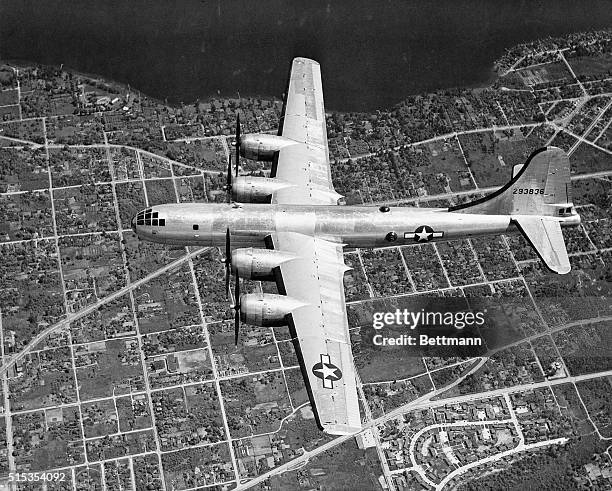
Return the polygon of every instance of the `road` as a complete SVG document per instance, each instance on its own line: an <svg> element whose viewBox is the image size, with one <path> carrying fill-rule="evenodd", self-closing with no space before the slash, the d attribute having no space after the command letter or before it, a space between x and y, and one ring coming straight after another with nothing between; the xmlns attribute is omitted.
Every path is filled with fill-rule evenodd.
<svg viewBox="0 0 612 491"><path fill-rule="evenodd" d="M589 126L583 132L583 136L577 137L577 140L574 144L568 151L568 155L571 156L581 143L586 142L595 145L595 141L586 140L586 138L593 129L604 115L608 109L612 106L612 97L601 111L593 120ZM609 151L601 147L598 147L602 150L608 153L610 153Z"/></svg>
<svg viewBox="0 0 612 491"><path fill-rule="evenodd" d="M364 206L380 206L381 204L385 204L395 206L403 204L439 200L449 199L454 197L472 195L478 193L488 194L497 190L502 186L493 186L484 188L466 190L440 194L394 200L377 201L370 203L364 203ZM612 170L604 170L587 173L571 175L573 181L586 179L612 176Z"/></svg>
<svg viewBox="0 0 612 491"><path fill-rule="evenodd" d="M562 384L570 382L578 382L603 377L612 376L612 370L594 373L535 383L526 384L505 388L433 401L430 399L447 390L435 391L401 406L390 412L363 425L364 430L383 424L410 411L466 402L470 402L481 399L501 396L517 392ZM250 488L264 481L273 476L289 471L306 462L312 458L351 439L355 435L344 435L329 442L309 452L305 453L299 457L241 485L236 488L241 490Z"/></svg>
<svg viewBox="0 0 612 491"><path fill-rule="evenodd" d="M2 382L3 400L2 402L4 410L3 416L5 421L5 426L6 444L8 467L9 472L15 472L16 468L15 464L12 420L12 416L10 402L10 395L8 377L8 373L2 373ZM4 332L2 322L2 313L0 310L0 351L2 354L2 359L4 362L4 352L5 348L4 341Z"/></svg>
<svg viewBox="0 0 612 491"><path fill-rule="evenodd" d="M545 446L565 443L569 439L565 438L558 438L556 439L543 441L530 444L520 444L516 447L510 450L496 454L492 456L470 463L455 470L447 475L439 484L435 486L436 491L440 491L445 487L447 483L455 477L462 474L475 467L496 461L520 452L539 448Z"/></svg>
<svg viewBox="0 0 612 491"><path fill-rule="evenodd" d="M416 449L416 445L420 437L427 432L434 429L451 428L471 426L479 426L514 422L510 419L503 420L471 421L462 421L449 423L428 425L420 430L412 436L409 449L410 458L412 466L410 468L393 470L393 473L398 473L403 472L408 469L412 469L420 475L422 479L432 487L436 487L436 483L430 480L427 476L422 466L418 464L415 457Z"/></svg>
<svg viewBox="0 0 612 491"><path fill-rule="evenodd" d="M377 431L378 426L411 410L440 406L451 403L470 402L486 397L503 396L508 403L509 395L517 391L548 387L566 383L575 383L594 378L612 375L612 371L570 377L494 390L482 393L463 395L440 400L432 400L446 393L461 382L467 375L475 373L487 361L483 357L466 373L446 387L432 391L374 420L369 412L364 428L373 430L377 443L378 451L384 473L388 478L390 473L380 446L380 439ZM208 248L201 248L180 258L133 283L129 283L128 276L128 285L78 312L68 314L64 319L46 329L33 338L27 346L7 360L3 356L1 369L2 381L5 393L5 402L8 409L8 376L7 371L16 363L33 351L49 334L68 327L70 323L91 313L125 294L133 295L134 289L149 281L186 262L189 266L194 284L197 284L193 267L192 259ZM612 99L600 114L588 127L583 136L577 135L567 129L567 125L572 118L581 111L585 103L594 97L606 97L612 94L602 94L595 96L589 96L581 85L585 95L577 99L578 103L569 116L563 119L541 123L533 123L482 128L478 128L441 135L421 141L408 144L402 147L412 147L442 140L457 139L462 152L459 135L508 130L527 127L533 128L548 125L577 139L571 151L584 142L605 153L612 155L612 151L607 150L584 138L594 127L612 104ZM148 205L147 189L144 185L147 180L142 172L142 156L148 156L171 167L178 166L192 170L198 174L218 175L224 171L205 169L175 161L148 151L125 145L109 144L105 134L104 144L82 145L70 145L75 148L98 148L106 150L106 156L112 169L111 148L128 148L134 151L141 171L141 180L145 199ZM295 469L307 464L310 459L351 439L355 435L347 435L331 441L261 476L240 485L237 489L246 489L256 485L273 475ZM531 445L524 445L523 441L514 449L459 468L447 476L436 488L441 489L455 476L473 467L494 461L512 453L530 449L539 446L557 443L556 439ZM483 192L487 193L495 191L498 187L490 187L478 189L475 181L476 189L422 197L385 201L384 204L401 204L446 199ZM48 143L46 131L46 118L32 118L42 119L44 140L44 145L16 138L1 136L2 139L18 144L45 149L49 161L49 149L63 148L64 145ZM597 322L612 319L610 315L609 317L579 321L559 326L493 351L498 351L512 345L524 343L541 336L563 329L588 322ZM215 385L220 404L224 427L229 439L229 431L223 398L219 386L219 381L229 377L220 377L213 365ZM175 141L211 140L218 139L222 144L226 157L230 152L225 136L183 138ZM608 177L612 175L612 169L573 176L574 180L593 178ZM235 480L240 478L236 460L230 438L229 445ZM119 211L117 205L117 198L114 187L118 183L135 181L115 181L107 183L112 185L117 223L119 223ZM10 451L12 445L10 441L12 434L10 413L7 413L7 426ZM51 207L55 206L53 196L53 187L49 168L49 192L51 196ZM52 209L55 235L44 239L58 239L57 228L55 222L55 210ZM371 153L352 157L353 160L381 154ZM565 62L573 76L576 77L563 54L559 53L560 58ZM383 150L382 154L401 149L396 147ZM202 302L198 293L197 299L202 317ZM520 58L508 71L512 71L521 62ZM176 190L176 183L173 171L168 179L172 179ZM18 102L21 96L18 80L17 84ZM208 354L212 358L211 345L208 341ZM152 391L147 383L144 393ZM164 140L166 139L164 128L161 129ZM125 266L125 253L122 246L122 251ZM19 194L24 192L20 191L15 193L2 194ZM22 242L26 241L14 241L7 244ZM9 454L9 463L12 469L11 459ZM500 105L500 112L505 113ZM159 440L157 443L159 456ZM382 203L372 203L377 206ZM445 274L444 265L440 259ZM405 264L408 276L410 274ZM239 374L230 377L243 376ZM117 231L121 237L121 230ZM491 284L485 280L484 284ZM150 408L152 415L154 411Z"/></svg>
<svg viewBox="0 0 612 491"><path fill-rule="evenodd" d="M143 278L137 281L131 283L121 289L86 307L77 312L68 314L65 319L48 327L35 336L20 352L14 355L0 367L0 375L7 371L9 368L22 359L50 334L56 331L69 326L69 324L93 312L102 306L137 288L151 280L184 263L197 256L210 248L201 248L195 251L190 252L178 259L164 266Z"/></svg>

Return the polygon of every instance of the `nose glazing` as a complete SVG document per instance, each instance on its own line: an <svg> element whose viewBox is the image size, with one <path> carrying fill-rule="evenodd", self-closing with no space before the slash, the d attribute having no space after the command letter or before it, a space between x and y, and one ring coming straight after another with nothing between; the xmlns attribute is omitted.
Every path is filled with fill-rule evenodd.
<svg viewBox="0 0 612 491"><path fill-rule="evenodd" d="M152 212L151 208L145 210L141 210L132 220L131 225L132 229L136 232L136 228L140 225L151 225ZM154 214L157 215L157 213Z"/></svg>

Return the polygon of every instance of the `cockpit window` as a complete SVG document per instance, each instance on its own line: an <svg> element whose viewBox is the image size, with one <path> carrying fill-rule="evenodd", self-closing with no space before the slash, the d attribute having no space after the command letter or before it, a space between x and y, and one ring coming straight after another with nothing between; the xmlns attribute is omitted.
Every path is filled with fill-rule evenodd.
<svg viewBox="0 0 612 491"><path fill-rule="evenodd" d="M153 212L152 209L147 209L138 213L136 217L136 225L159 226L165 226L165 219L162 218L160 219L157 212Z"/></svg>

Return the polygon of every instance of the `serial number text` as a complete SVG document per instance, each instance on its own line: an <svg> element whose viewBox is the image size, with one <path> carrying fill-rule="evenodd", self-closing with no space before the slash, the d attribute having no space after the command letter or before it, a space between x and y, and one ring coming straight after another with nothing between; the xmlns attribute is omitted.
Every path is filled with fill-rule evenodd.
<svg viewBox="0 0 612 491"><path fill-rule="evenodd" d="M542 188L514 188L513 190L513 194L544 194L544 189Z"/></svg>

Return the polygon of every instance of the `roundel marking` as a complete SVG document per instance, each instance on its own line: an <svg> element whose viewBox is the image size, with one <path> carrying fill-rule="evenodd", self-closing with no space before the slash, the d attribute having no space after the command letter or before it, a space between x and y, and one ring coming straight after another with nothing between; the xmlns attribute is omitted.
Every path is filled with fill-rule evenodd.
<svg viewBox="0 0 612 491"><path fill-rule="evenodd" d="M434 238L440 238L444 237L444 232L434 231L432 227L428 225L421 225L414 230L414 232L408 232L404 233L404 239L413 238L415 242L427 242Z"/></svg>
<svg viewBox="0 0 612 491"><path fill-rule="evenodd" d="M323 388L333 388L333 383L341 379L342 377L342 372L338 367L331 362L329 355L321 354L321 361L312 366L312 372L315 376L323 381Z"/></svg>

